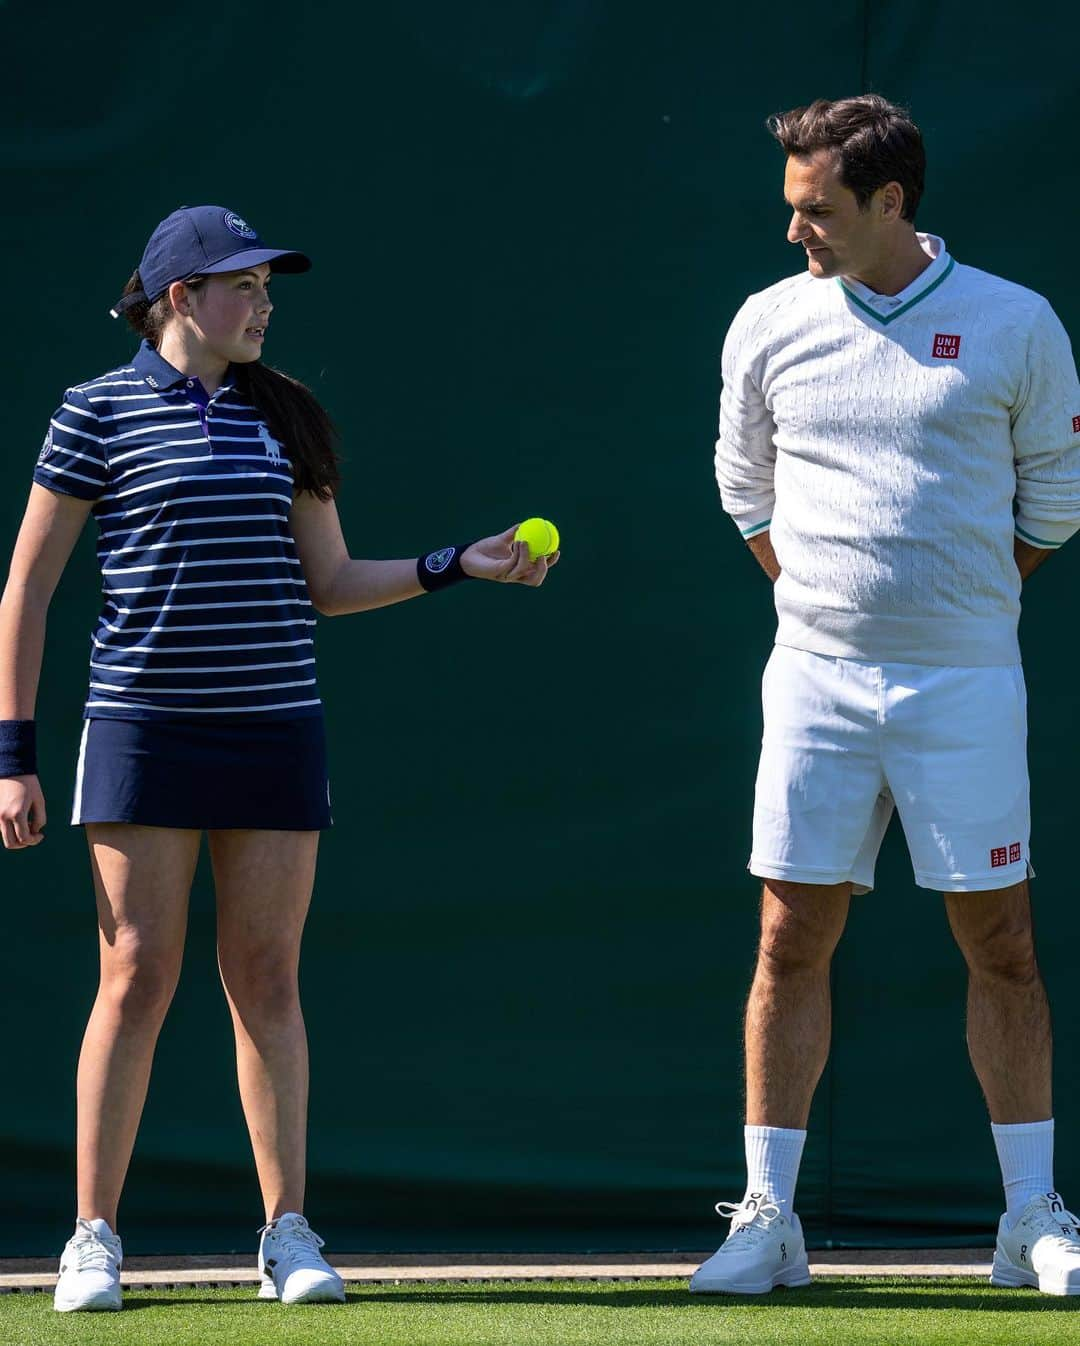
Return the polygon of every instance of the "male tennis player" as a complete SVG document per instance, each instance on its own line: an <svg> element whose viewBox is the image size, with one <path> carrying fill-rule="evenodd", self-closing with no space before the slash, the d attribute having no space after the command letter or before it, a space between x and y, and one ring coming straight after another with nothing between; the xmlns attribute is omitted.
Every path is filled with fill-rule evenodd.
<svg viewBox="0 0 1080 1346"><path fill-rule="evenodd" d="M756 792L750 871L764 880L758 962L746 1012L748 1190L730 1211L731 1235L691 1279L691 1291L757 1293L810 1281L805 1247L793 1200L812 1096L827 1058L830 1032L829 967L852 897L873 888L875 857L894 806L900 813L918 885L943 892L949 921L970 973L967 1030L972 1063L987 1100L1006 1193L991 1279L998 1286L1030 1285L1052 1294L1080 1294L1079 1224L1054 1192L1050 1021L1031 936L1025 689L1017 638L1021 581L1080 527L1080 390L1067 336L1047 301L1029 290L954 261L941 238L914 230L926 165L921 133L902 109L868 95L796 109L770 119L769 128L786 153L785 196L792 213L787 238L805 252L806 270L747 299L725 339L716 469L723 504L774 585L779 632L763 679L764 735Z"/></svg>

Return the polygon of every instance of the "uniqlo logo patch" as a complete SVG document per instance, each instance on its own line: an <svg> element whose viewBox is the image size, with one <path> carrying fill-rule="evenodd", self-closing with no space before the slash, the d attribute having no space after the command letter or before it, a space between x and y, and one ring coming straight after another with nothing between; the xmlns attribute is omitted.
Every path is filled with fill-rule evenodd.
<svg viewBox="0 0 1080 1346"><path fill-rule="evenodd" d="M1003 867L1007 865L1008 861L1008 849L1005 847L992 848L990 852L991 867Z"/></svg>
<svg viewBox="0 0 1080 1346"><path fill-rule="evenodd" d="M1080 433L1080 415L1073 417L1072 421L1073 433Z"/></svg>
<svg viewBox="0 0 1080 1346"><path fill-rule="evenodd" d="M1009 848L1009 862L1014 863L1019 862L1021 858L1021 847L1020 843L1012 843Z"/></svg>
<svg viewBox="0 0 1080 1346"><path fill-rule="evenodd" d="M945 334L939 333L934 335L933 358L958 359L961 337L955 334Z"/></svg>

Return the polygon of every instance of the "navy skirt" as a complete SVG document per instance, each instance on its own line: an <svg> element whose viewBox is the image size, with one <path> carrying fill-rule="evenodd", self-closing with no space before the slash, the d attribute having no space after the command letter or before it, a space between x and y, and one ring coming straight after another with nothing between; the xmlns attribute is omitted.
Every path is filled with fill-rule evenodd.
<svg viewBox="0 0 1080 1346"><path fill-rule="evenodd" d="M322 830L332 825L323 716L319 715L294 720L205 722L148 720L92 719L85 721L77 768L72 823L117 822L190 829L221 829Z"/></svg>

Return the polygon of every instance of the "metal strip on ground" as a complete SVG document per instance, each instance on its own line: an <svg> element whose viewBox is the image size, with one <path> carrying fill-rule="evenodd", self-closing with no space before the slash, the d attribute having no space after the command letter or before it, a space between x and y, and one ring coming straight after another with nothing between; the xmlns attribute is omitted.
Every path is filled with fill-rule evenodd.
<svg viewBox="0 0 1080 1346"><path fill-rule="evenodd" d="M340 1254L329 1258L346 1282L354 1285L409 1282L467 1282L474 1281L687 1279L712 1249L700 1252L572 1254ZM992 1249L937 1250L834 1250L809 1253L811 1274L847 1277L988 1277L992 1263ZM255 1287L260 1279L253 1256L241 1262L236 1256L207 1254L194 1256L134 1256L125 1260L122 1281L126 1288ZM56 1281L56 1259L0 1259L0 1293L52 1291Z"/></svg>

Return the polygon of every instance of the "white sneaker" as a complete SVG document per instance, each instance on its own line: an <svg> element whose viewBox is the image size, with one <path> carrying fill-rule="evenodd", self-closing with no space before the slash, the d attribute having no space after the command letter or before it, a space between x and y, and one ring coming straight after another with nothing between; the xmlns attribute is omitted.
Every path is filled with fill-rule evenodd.
<svg viewBox="0 0 1080 1346"><path fill-rule="evenodd" d="M796 1287L808 1285L811 1280L801 1225L797 1216L785 1217L776 1203L764 1200L764 1193L749 1193L739 1205L723 1202L716 1205L717 1213L733 1221L730 1234L720 1249L695 1272L688 1285L691 1293L763 1294L778 1286Z"/></svg>
<svg viewBox="0 0 1080 1346"><path fill-rule="evenodd" d="M65 1246L60 1261L59 1277L54 1296L54 1309L60 1312L118 1310L122 1307L120 1272L123 1257L121 1241L102 1218L89 1221L78 1218L75 1233Z"/></svg>
<svg viewBox="0 0 1080 1346"><path fill-rule="evenodd" d="M325 1243L310 1227L304 1217L295 1213L286 1213L262 1227L258 1258L262 1281L258 1295L258 1299L278 1299L284 1304L324 1302L345 1302L344 1283L335 1270L325 1261L320 1252Z"/></svg>
<svg viewBox="0 0 1080 1346"><path fill-rule="evenodd" d="M990 1283L999 1287L1033 1286L1045 1293L1061 1296L1080 1294L1080 1220L1065 1208L1058 1193L1051 1192L1031 1199L1014 1225L1009 1229L1005 1214L1000 1220Z"/></svg>

